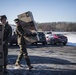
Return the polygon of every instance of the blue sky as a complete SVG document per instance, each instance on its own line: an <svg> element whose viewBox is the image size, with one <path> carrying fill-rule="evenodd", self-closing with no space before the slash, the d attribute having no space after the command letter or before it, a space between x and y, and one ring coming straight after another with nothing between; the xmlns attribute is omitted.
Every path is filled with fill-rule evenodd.
<svg viewBox="0 0 76 75"><path fill-rule="evenodd" d="M16 16L27 11L31 11L33 13L34 19L36 22L41 22L39 23L44 22L63 22L61 21L70 22L76 22L76 0L0 0L0 15L5 15L3 14L7 15L9 23L14 24L14 21L13 20L18 17Z"/></svg>

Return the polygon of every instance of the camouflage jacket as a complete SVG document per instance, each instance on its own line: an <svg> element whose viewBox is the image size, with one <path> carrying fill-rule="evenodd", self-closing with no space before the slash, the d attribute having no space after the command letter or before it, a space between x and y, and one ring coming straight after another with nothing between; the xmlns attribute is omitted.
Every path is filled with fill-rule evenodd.
<svg viewBox="0 0 76 75"><path fill-rule="evenodd" d="M16 27L16 31L17 37L18 45L22 45L26 44L24 36L24 31L22 27L22 25L21 27L20 25Z"/></svg>

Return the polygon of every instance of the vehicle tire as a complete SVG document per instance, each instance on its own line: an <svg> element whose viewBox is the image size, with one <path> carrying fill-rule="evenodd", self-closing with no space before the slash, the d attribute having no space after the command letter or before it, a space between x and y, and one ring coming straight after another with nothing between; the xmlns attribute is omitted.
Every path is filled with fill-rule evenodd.
<svg viewBox="0 0 76 75"><path fill-rule="evenodd" d="M30 45L37 45L37 42L35 42Z"/></svg>
<svg viewBox="0 0 76 75"><path fill-rule="evenodd" d="M18 43L16 43L16 45L17 47Z"/></svg>
<svg viewBox="0 0 76 75"><path fill-rule="evenodd" d="M66 43L63 43L63 45L66 45Z"/></svg>
<svg viewBox="0 0 76 75"><path fill-rule="evenodd" d="M34 43L31 43L31 45L34 45Z"/></svg>
<svg viewBox="0 0 76 75"><path fill-rule="evenodd" d="M45 46L46 44L46 42L42 42L42 45Z"/></svg>
<svg viewBox="0 0 76 75"><path fill-rule="evenodd" d="M52 45L56 45L56 44L55 40L52 40L51 43Z"/></svg>
<svg viewBox="0 0 76 75"><path fill-rule="evenodd" d="M12 46L12 43L10 41L10 46Z"/></svg>
<svg viewBox="0 0 76 75"><path fill-rule="evenodd" d="M35 42L35 45L37 45L37 42Z"/></svg>

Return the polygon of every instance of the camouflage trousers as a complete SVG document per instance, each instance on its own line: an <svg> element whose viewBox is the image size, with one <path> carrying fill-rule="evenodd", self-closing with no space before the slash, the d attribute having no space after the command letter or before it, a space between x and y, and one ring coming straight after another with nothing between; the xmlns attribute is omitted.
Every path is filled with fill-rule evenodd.
<svg viewBox="0 0 76 75"><path fill-rule="evenodd" d="M4 44L3 46L4 58L4 68L6 68L8 61L7 61L8 49L8 44Z"/></svg>
<svg viewBox="0 0 76 75"><path fill-rule="evenodd" d="M24 56L24 60L25 59L28 66L32 65L30 64L30 60L28 56L27 50L25 45L19 45L20 49L20 53L17 58L16 63L20 63L21 60Z"/></svg>

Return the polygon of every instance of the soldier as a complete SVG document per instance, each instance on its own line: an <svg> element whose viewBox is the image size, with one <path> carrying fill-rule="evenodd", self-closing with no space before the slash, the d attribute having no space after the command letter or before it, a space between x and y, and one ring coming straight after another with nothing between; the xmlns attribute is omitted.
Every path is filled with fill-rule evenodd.
<svg viewBox="0 0 76 75"><path fill-rule="evenodd" d="M21 68L20 62L23 56L24 56L24 60L25 59L29 69L30 71L33 67L31 65L30 60L28 56L27 49L26 48L26 44L24 36L26 36L22 27L20 24L20 23L19 19L16 19L14 20L17 26L16 27L16 31L18 44L20 48L20 54L17 59L15 65L16 66L20 66Z"/></svg>
<svg viewBox="0 0 76 75"><path fill-rule="evenodd" d="M8 43L10 36L11 38L12 33L12 29L10 25L8 24L6 15L2 15L0 20L2 25L3 25L3 45L4 57L4 73L7 73L7 61L8 49Z"/></svg>

